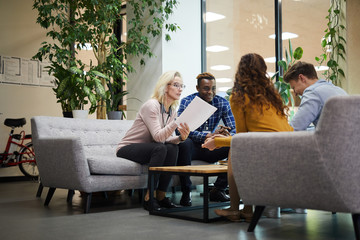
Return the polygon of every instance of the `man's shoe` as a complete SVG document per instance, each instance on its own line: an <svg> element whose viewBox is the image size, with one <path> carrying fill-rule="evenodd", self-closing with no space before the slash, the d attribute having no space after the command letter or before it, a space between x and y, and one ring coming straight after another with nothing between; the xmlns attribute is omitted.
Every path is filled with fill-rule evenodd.
<svg viewBox="0 0 360 240"><path fill-rule="evenodd" d="M154 198L153 201L153 210L159 210L160 208L160 206L157 200ZM144 202L143 206L145 210L150 211L150 201L148 200L149 201L144 201Z"/></svg>
<svg viewBox="0 0 360 240"><path fill-rule="evenodd" d="M219 202L225 202L230 201L230 197L226 194L224 190L219 190L216 188L215 188L211 190L209 196L210 194L210 201Z"/></svg>
<svg viewBox="0 0 360 240"><path fill-rule="evenodd" d="M171 202L171 200L167 197L165 197L165 198L159 201L158 199L158 203L161 208L175 208L180 207Z"/></svg>
<svg viewBox="0 0 360 240"><path fill-rule="evenodd" d="M191 192L183 192L182 195L180 202L180 205L185 206L191 206L192 204L191 196Z"/></svg>

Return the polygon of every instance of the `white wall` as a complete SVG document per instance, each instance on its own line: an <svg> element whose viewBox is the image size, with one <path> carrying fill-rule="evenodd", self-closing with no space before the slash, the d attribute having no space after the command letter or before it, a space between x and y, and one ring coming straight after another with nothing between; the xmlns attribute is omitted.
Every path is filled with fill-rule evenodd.
<svg viewBox="0 0 360 240"><path fill-rule="evenodd" d="M181 0L179 5L176 10L176 13L170 17L169 22L177 23L181 29L177 33L172 35L172 40L167 42L165 40L162 46L163 60L163 72L171 70L178 70L182 75L186 88L183 90L182 97L184 97L195 92L197 83L196 76L201 73L201 1L197 0Z"/></svg>
<svg viewBox="0 0 360 240"><path fill-rule="evenodd" d="M36 22L37 13L32 8L33 1L25 0L18 0L12 1L4 0L0 0L0 55L19 57L26 58L30 58L36 53L40 46L41 42L45 40L45 32ZM29 86L0 83L0 118L0 152L4 150L6 142L10 129L3 124L5 118L18 118L25 117L27 121L26 126L20 130L24 129L27 133L31 133L30 124L30 117L37 115L44 115L61 116L61 109L60 105L56 103L56 99L51 88L49 87ZM11 168L0 169L0 176L5 176L22 175L15 166Z"/></svg>
<svg viewBox="0 0 360 240"><path fill-rule="evenodd" d="M129 94L127 104L128 106L127 119L134 119L138 110L144 101L150 98L156 83L161 74L170 70L178 70L182 75L186 87L183 92L182 98L196 91L196 77L201 71L201 14L200 10L201 0L180 0L174 14L170 17L169 22L177 23L182 28L175 33L170 33L172 40L168 42L165 41L165 34L152 42L152 48L156 57L146 60L146 66L139 66L137 58L131 59L137 72L129 75L128 88Z"/></svg>

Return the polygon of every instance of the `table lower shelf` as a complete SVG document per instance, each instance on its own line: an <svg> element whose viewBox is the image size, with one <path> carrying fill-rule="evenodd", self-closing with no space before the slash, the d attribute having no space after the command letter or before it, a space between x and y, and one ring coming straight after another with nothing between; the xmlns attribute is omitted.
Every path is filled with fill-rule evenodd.
<svg viewBox="0 0 360 240"><path fill-rule="evenodd" d="M174 218L194 221L201 222L211 222L216 221L222 218L222 217L217 216L214 212L215 209L222 208L225 206L229 206L229 202L223 202L219 203L213 203L209 204L209 208L208 209L209 213L207 218L205 218L204 213L204 209L203 205L187 207L172 208L170 209L162 208L164 209L150 211L150 214L153 215L169 217Z"/></svg>

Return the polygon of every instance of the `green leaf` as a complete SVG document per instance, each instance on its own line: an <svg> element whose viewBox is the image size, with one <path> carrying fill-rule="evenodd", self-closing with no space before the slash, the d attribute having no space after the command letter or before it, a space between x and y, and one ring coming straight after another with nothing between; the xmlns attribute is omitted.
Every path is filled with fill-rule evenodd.
<svg viewBox="0 0 360 240"><path fill-rule="evenodd" d="M71 73L76 74L81 74L84 72L82 70L76 67L70 67L69 70Z"/></svg>
<svg viewBox="0 0 360 240"><path fill-rule="evenodd" d="M105 92L105 90L100 80L99 81L95 81L95 90L98 95L103 99L107 98L106 97Z"/></svg>
<svg viewBox="0 0 360 240"><path fill-rule="evenodd" d="M344 78L345 76L345 74L343 70L342 69L338 69L338 71Z"/></svg>
<svg viewBox="0 0 360 240"><path fill-rule="evenodd" d="M279 62L278 60L278 65L284 69L285 72L287 69L287 62L283 61L285 60L280 60Z"/></svg>
<svg viewBox="0 0 360 240"><path fill-rule="evenodd" d="M83 90L86 95L86 96L90 96L91 94L91 89L89 87L85 86L84 86Z"/></svg>
<svg viewBox="0 0 360 240"><path fill-rule="evenodd" d="M302 57L303 53L303 49L300 47L299 47L295 49L294 55L294 59L296 60L300 60Z"/></svg>
<svg viewBox="0 0 360 240"><path fill-rule="evenodd" d="M109 80L109 77L106 75L98 71L94 70L90 71L97 76L105 79Z"/></svg>
<svg viewBox="0 0 360 240"><path fill-rule="evenodd" d="M291 60L292 63L293 60L293 50L290 38L289 40L289 52Z"/></svg>
<svg viewBox="0 0 360 240"><path fill-rule="evenodd" d="M59 80L60 84L58 86L56 91L57 93L57 97L61 97L63 94L63 93L67 86L70 79L70 77L66 77L68 78L65 78L61 80Z"/></svg>

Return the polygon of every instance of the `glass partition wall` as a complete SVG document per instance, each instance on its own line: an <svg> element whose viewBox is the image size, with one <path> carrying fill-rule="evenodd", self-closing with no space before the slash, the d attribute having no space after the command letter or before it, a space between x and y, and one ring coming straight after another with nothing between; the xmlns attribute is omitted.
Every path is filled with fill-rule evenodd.
<svg viewBox="0 0 360 240"><path fill-rule="evenodd" d="M282 56L285 56L284 50L288 48L288 40L290 37L294 49L299 46L303 48L304 52L302 60L312 63L316 66L318 66L314 58L322 53L321 42L327 22L325 18L329 7L329 1L325 0L277 0L273 1L235 0L203 0L203 7L205 27L203 31L206 54L206 58L203 71L209 71L217 78L217 91L219 95L226 95L225 91L233 86L234 75L241 56L247 53L255 52L263 56L266 61L270 77L276 72L275 43L275 5L282 4L282 43Z"/></svg>

